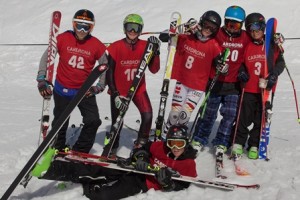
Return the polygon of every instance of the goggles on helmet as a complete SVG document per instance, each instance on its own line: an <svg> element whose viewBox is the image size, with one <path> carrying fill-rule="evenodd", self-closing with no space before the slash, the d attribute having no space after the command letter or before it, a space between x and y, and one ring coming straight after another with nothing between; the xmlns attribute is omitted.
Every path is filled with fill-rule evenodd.
<svg viewBox="0 0 300 200"><path fill-rule="evenodd" d="M234 20L226 19L225 20L225 25L227 29L229 29L240 30L242 27L242 23Z"/></svg>
<svg viewBox="0 0 300 200"><path fill-rule="evenodd" d="M202 29L208 30L212 33L215 33L216 32L218 28L217 25L214 24L210 22L206 21L205 20L202 24Z"/></svg>
<svg viewBox="0 0 300 200"><path fill-rule="evenodd" d="M75 27L77 31L84 31L85 33L89 32L92 28L92 25L90 24L79 22L74 22L74 27Z"/></svg>
<svg viewBox="0 0 300 200"><path fill-rule="evenodd" d="M175 147L178 149L181 149L185 147L186 145L186 140L182 139L167 139L167 146L172 149Z"/></svg>
<svg viewBox="0 0 300 200"><path fill-rule="evenodd" d="M140 24L132 23L126 23L124 26L125 30L128 32L135 31L133 32L140 33L142 30L142 26Z"/></svg>
<svg viewBox="0 0 300 200"><path fill-rule="evenodd" d="M264 31L266 26L264 23L253 23L249 25L249 30L252 31L258 31L259 30Z"/></svg>

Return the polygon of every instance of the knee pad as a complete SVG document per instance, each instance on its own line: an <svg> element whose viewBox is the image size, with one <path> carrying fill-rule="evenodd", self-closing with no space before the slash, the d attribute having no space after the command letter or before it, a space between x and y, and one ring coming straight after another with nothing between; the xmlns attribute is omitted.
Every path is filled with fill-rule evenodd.
<svg viewBox="0 0 300 200"><path fill-rule="evenodd" d="M171 110L170 115L169 113L168 123L170 123L170 125L173 125L177 123L179 119L179 113L180 115L179 111L175 110Z"/></svg>
<svg viewBox="0 0 300 200"><path fill-rule="evenodd" d="M184 108L179 112L179 117L178 122L179 124L186 125L188 122L191 116L191 112L190 112Z"/></svg>

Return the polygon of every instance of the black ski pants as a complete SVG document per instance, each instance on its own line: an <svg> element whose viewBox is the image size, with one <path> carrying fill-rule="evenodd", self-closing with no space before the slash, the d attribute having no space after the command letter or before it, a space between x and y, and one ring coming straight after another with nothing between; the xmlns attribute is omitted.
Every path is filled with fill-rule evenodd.
<svg viewBox="0 0 300 200"><path fill-rule="evenodd" d="M257 147L259 146L260 134L261 127L262 107L262 99L261 94L249 93L245 92L242 101L242 106L241 108L236 137L235 139L235 143L245 146L247 139L248 139L248 147L253 147L251 146Z"/></svg>
<svg viewBox="0 0 300 200"><path fill-rule="evenodd" d="M77 183L83 183L84 195L90 199L95 200L116 200L128 197L140 193L148 191L146 184L146 179L145 175L129 172L120 171L99 166L95 165L86 165L82 163L70 162L62 161L57 158L52 163L46 174L41 178L43 179L65 181L69 181Z"/></svg>
<svg viewBox="0 0 300 200"><path fill-rule="evenodd" d="M77 141L74 145L72 149L76 151L84 152L88 153L92 147L94 143L97 131L102 122L101 122L95 95L90 97L84 98L78 105L82 118L82 122L84 125L82 129L79 137ZM55 106L53 111L54 115L54 119L52 122L52 127L56 122L57 120L64 111L64 110L71 101L68 97L61 96L54 91L53 93ZM69 117L57 134L57 139L54 146L55 148L60 150L66 147L66 133L69 123Z"/></svg>

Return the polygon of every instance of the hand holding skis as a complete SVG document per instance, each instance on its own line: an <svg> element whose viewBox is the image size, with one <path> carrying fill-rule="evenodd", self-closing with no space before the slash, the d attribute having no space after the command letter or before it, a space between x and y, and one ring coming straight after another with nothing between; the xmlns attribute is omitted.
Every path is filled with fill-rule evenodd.
<svg viewBox="0 0 300 200"><path fill-rule="evenodd" d="M51 83L45 79L45 76L39 76L37 79L38 84L37 86L41 96L45 98L51 96L52 94L52 83Z"/></svg>
<svg viewBox="0 0 300 200"><path fill-rule="evenodd" d="M91 96L96 95L104 91L104 87L103 89L99 83L98 82L96 86L92 86L88 91L86 94L86 97L90 97Z"/></svg>
<svg viewBox="0 0 300 200"><path fill-rule="evenodd" d="M161 168L155 173L155 176L158 182L161 186L164 191L171 191L175 188L175 184L173 180L172 179L172 172L169 168L165 167Z"/></svg>
<svg viewBox="0 0 300 200"><path fill-rule="evenodd" d="M157 45L157 49L154 54L156 55L160 55L160 46L161 42L160 41L157 37L153 36L151 36L148 38L149 42L150 42L156 45Z"/></svg>

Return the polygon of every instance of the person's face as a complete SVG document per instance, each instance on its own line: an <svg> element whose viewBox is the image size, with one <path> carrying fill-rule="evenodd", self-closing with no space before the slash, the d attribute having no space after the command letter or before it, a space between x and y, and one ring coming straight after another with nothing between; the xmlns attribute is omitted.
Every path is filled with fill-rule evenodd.
<svg viewBox="0 0 300 200"><path fill-rule="evenodd" d="M203 36L207 38L208 37L210 36L217 31L219 31L216 29L218 29L217 25L216 25L213 23L209 21L204 21L201 28L201 32Z"/></svg>
<svg viewBox="0 0 300 200"><path fill-rule="evenodd" d="M261 23L253 23L253 25L252 23L248 29L248 31L249 31L252 38L252 39L256 40L260 40L263 39L264 36L265 24Z"/></svg>
<svg viewBox="0 0 300 200"><path fill-rule="evenodd" d="M171 151L175 157L179 157L185 150L186 145L186 141L183 139L167 139L167 145L171 150Z"/></svg>
<svg viewBox="0 0 300 200"><path fill-rule="evenodd" d="M230 33L236 33L240 32L241 29L243 24L241 23L243 22L239 22L234 20L225 19L225 29Z"/></svg>
<svg viewBox="0 0 300 200"><path fill-rule="evenodd" d="M131 40L133 40L137 38L140 34L142 30L142 26L138 24L134 23L126 23L124 27L127 37Z"/></svg>
<svg viewBox="0 0 300 200"><path fill-rule="evenodd" d="M74 30L76 35L79 40L83 40L89 33L92 29L92 25L85 23L78 22L74 22Z"/></svg>
<svg viewBox="0 0 300 200"><path fill-rule="evenodd" d="M171 151L175 157L178 157L183 154L184 150L184 148L180 149L179 149L175 147L171 149Z"/></svg>

